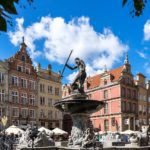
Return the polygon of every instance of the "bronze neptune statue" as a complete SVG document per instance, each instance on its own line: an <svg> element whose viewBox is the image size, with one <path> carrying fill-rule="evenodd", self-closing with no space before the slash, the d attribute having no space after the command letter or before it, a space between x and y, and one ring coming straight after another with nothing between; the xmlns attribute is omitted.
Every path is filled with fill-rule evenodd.
<svg viewBox="0 0 150 150"><path fill-rule="evenodd" d="M69 64L68 66L68 62L73 51L72 49L67 59L63 69L61 73L61 77L63 77L63 74L66 67L72 70L76 69L80 70L79 71L72 84L71 85L71 90L73 91L78 90L79 93L84 93L84 87L83 85L86 78L86 66L83 60L79 59L80 58L75 58L75 64L77 64L73 67L72 68Z"/></svg>
<svg viewBox="0 0 150 150"><path fill-rule="evenodd" d="M69 66L71 65L66 64L65 66L72 70L76 69L80 70L79 71L74 80L72 84L71 83L71 88L73 91L77 89L80 93L84 93L84 86L83 85L86 78L86 66L83 60L79 59L80 58L75 58L75 64L77 64L73 67Z"/></svg>

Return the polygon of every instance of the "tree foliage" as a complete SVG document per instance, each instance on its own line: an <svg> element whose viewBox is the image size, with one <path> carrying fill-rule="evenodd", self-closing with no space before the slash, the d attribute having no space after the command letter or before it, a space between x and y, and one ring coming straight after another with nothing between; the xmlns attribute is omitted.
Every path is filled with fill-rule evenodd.
<svg viewBox="0 0 150 150"><path fill-rule="evenodd" d="M12 21L11 16L13 15L17 15L16 4L19 4L21 0L0 0L0 31L8 32L7 31L7 25L8 23L11 27L12 25ZM131 17L137 16L141 16L145 7L145 6L147 2L147 0L122 0L122 5L124 6L129 4L130 5L131 3L131 7L130 14L133 16ZM30 4L34 1L32 0L25 0ZM21 6L24 8L25 8L25 5Z"/></svg>
<svg viewBox="0 0 150 150"><path fill-rule="evenodd" d="M12 15L16 15L18 14L16 8L15 4L19 4L20 2L20 0L0 0L0 31L2 31L6 32L7 30L7 24L11 25L12 26L11 14ZM27 0L27 1L30 5L33 1L34 0ZM24 7L25 9L25 6Z"/></svg>
<svg viewBox="0 0 150 150"><path fill-rule="evenodd" d="M134 16L138 17L141 16L146 5L147 1L148 0L122 0L122 5L124 6L128 4L129 4L130 7L131 5L130 15L131 13L132 17L136 17Z"/></svg>

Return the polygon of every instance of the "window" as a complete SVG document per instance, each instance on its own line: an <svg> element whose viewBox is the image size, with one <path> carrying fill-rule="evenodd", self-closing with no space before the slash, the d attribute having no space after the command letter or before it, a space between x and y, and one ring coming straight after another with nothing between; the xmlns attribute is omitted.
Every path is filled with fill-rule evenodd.
<svg viewBox="0 0 150 150"><path fill-rule="evenodd" d="M129 111L130 105L129 103L126 103L126 110Z"/></svg>
<svg viewBox="0 0 150 150"><path fill-rule="evenodd" d="M35 110L34 109L30 109L29 112L30 119L31 118L35 118Z"/></svg>
<svg viewBox="0 0 150 150"><path fill-rule="evenodd" d="M44 109L41 109L40 114L40 118L45 118L45 114L43 110Z"/></svg>
<svg viewBox="0 0 150 150"><path fill-rule="evenodd" d="M12 76L12 85L18 86L18 77L14 76Z"/></svg>
<svg viewBox="0 0 150 150"><path fill-rule="evenodd" d="M107 81L108 80L104 79L104 85L107 85Z"/></svg>
<svg viewBox="0 0 150 150"><path fill-rule="evenodd" d="M60 93L59 88L55 88L55 95L59 96Z"/></svg>
<svg viewBox="0 0 150 150"><path fill-rule="evenodd" d="M108 97L108 91L106 90L104 90L104 99L107 99Z"/></svg>
<svg viewBox="0 0 150 150"><path fill-rule="evenodd" d="M133 98L136 99L137 95L136 94L136 90L134 90L133 93Z"/></svg>
<svg viewBox="0 0 150 150"><path fill-rule="evenodd" d="M25 68L25 70L26 74L30 74L30 69L29 68Z"/></svg>
<svg viewBox="0 0 150 150"><path fill-rule="evenodd" d="M104 114L107 114L108 112L108 103L106 101L104 108Z"/></svg>
<svg viewBox="0 0 150 150"><path fill-rule="evenodd" d="M124 97L125 97L126 93L125 89L126 90L123 86L121 89L121 96Z"/></svg>
<svg viewBox="0 0 150 150"><path fill-rule="evenodd" d="M41 122L41 126L45 127L45 122Z"/></svg>
<svg viewBox="0 0 150 150"><path fill-rule="evenodd" d="M53 94L53 87L52 86L48 86L48 93Z"/></svg>
<svg viewBox="0 0 150 150"><path fill-rule="evenodd" d="M40 92L45 92L45 88L44 84L40 84Z"/></svg>
<svg viewBox="0 0 150 150"><path fill-rule="evenodd" d="M19 66L18 64L17 69L17 71L23 72L23 66Z"/></svg>
<svg viewBox="0 0 150 150"><path fill-rule="evenodd" d="M25 57L24 54L21 58L21 61L25 62Z"/></svg>
<svg viewBox="0 0 150 150"><path fill-rule="evenodd" d="M30 105L35 106L36 105L35 102L35 95L30 94L29 99L29 103Z"/></svg>
<svg viewBox="0 0 150 150"><path fill-rule="evenodd" d="M26 118L28 115L28 109L22 108L21 110L21 114L23 118Z"/></svg>
<svg viewBox="0 0 150 150"><path fill-rule="evenodd" d="M52 105L52 99L50 98L48 98L48 106L51 107Z"/></svg>
<svg viewBox="0 0 150 150"><path fill-rule="evenodd" d="M104 120L104 127L105 131L108 131L109 129L109 122L106 118L106 120Z"/></svg>
<svg viewBox="0 0 150 150"><path fill-rule="evenodd" d="M111 121L112 126L115 126L115 117L113 117L112 116Z"/></svg>
<svg viewBox="0 0 150 150"><path fill-rule="evenodd" d="M12 102L15 103L19 103L18 94L18 92L16 91L12 91Z"/></svg>
<svg viewBox="0 0 150 150"><path fill-rule="evenodd" d="M29 83L29 87L31 90L35 90L35 81L30 80Z"/></svg>
<svg viewBox="0 0 150 150"><path fill-rule="evenodd" d="M21 79L21 87L26 88L27 86L27 80L25 79Z"/></svg>
<svg viewBox="0 0 150 150"><path fill-rule="evenodd" d="M0 83L4 83L4 73L1 73L0 71Z"/></svg>
<svg viewBox="0 0 150 150"><path fill-rule="evenodd" d="M12 116L17 117L19 117L19 109L15 107L13 107L12 110Z"/></svg>
<svg viewBox="0 0 150 150"><path fill-rule="evenodd" d="M28 103L27 100L27 94L26 93L22 93L21 96L21 103L25 105Z"/></svg>
<svg viewBox="0 0 150 150"><path fill-rule="evenodd" d="M45 105L45 97L40 97L40 105Z"/></svg>
<svg viewBox="0 0 150 150"><path fill-rule="evenodd" d="M5 90L1 89L0 92L0 102L4 102L5 100Z"/></svg>
<svg viewBox="0 0 150 150"><path fill-rule="evenodd" d="M126 79L126 84L130 84L130 78L128 76Z"/></svg>
<svg viewBox="0 0 150 150"><path fill-rule="evenodd" d="M125 112L126 110L126 102L122 102L122 111Z"/></svg>
<svg viewBox="0 0 150 150"><path fill-rule="evenodd" d="M127 97L130 98L131 97L131 93L130 89L127 89Z"/></svg>

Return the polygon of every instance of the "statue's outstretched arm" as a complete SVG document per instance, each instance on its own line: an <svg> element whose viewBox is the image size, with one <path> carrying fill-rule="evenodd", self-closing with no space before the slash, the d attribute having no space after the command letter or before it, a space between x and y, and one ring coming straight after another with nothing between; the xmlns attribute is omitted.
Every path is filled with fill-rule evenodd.
<svg viewBox="0 0 150 150"><path fill-rule="evenodd" d="M78 66L72 67L67 64L66 63L66 67L67 67L72 70L76 69L77 67Z"/></svg>

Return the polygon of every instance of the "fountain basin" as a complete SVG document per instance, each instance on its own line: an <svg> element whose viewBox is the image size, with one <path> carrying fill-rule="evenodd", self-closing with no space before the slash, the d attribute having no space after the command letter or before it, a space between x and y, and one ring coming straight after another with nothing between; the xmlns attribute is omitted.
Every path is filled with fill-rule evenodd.
<svg viewBox="0 0 150 150"><path fill-rule="evenodd" d="M81 148L93 145L94 138L95 134L94 136L93 126L92 123L90 119L90 115L95 112L103 108L105 103L101 101L89 99L87 99L87 95L86 94L76 93L74 92L68 97L67 98L55 103L54 106L59 110L63 112L69 113L71 115L73 124L71 132L71 135L69 136L68 145L69 148Z"/></svg>
<svg viewBox="0 0 150 150"><path fill-rule="evenodd" d="M104 107L104 102L96 100L92 100L78 99L75 99L71 100L63 100L55 103L54 106L58 109L63 112L67 112L71 114L82 113L90 114L95 112L99 110L103 107Z"/></svg>

